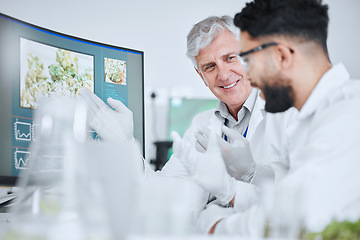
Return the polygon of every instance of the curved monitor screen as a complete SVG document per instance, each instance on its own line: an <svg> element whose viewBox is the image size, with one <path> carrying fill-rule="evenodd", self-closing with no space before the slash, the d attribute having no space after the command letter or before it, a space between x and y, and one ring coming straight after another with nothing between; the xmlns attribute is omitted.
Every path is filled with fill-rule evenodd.
<svg viewBox="0 0 360 240"><path fill-rule="evenodd" d="M79 88L85 87L92 91L104 101L109 97L120 100L133 112L134 120L134 136L140 143L144 152L144 135L143 52L94 42L59 33L23 22L0 13L0 127L1 131L0 146L0 185L13 185L20 171L26 168L31 158L29 147L30 143L37 140L35 132L36 124L33 120L33 112L36 106L36 96L49 94L54 92L61 95L76 95Z"/></svg>

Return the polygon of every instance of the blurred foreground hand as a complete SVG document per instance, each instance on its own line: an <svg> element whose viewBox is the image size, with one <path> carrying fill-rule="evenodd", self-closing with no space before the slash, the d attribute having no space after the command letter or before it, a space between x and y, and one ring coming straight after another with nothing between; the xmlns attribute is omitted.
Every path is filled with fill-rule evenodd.
<svg viewBox="0 0 360 240"><path fill-rule="evenodd" d="M180 158L190 177L205 190L213 194L222 204L227 205L232 200L235 195L235 179L229 176L222 158L217 136L211 131L206 152L202 153L197 150L188 142L182 142L181 148L181 156Z"/></svg>
<svg viewBox="0 0 360 240"><path fill-rule="evenodd" d="M79 90L79 96L83 98L88 105L90 113L90 121L89 123L90 127L94 129L101 139L106 141L121 140L127 140L131 142L135 142L133 134L133 114L122 102L109 97L106 102L113 108L111 108L108 106L97 96L93 93L87 89L84 88Z"/></svg>

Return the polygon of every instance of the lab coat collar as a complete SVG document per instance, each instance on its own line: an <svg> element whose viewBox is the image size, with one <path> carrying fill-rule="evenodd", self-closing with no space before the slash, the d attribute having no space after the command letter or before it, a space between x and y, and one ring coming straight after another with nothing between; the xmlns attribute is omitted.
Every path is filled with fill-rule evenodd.
<svg viewBox="0 0 360 240"><path fill-rule="evenodd" d="M257 90L257 95L255 104L253 109L251 118L250 118L248 135L247 138L251 139L257 127L261 121L263 121L264 118L266 114L264 109L265 105L265 100L263 99L259 96L260 92L260 90Z"/></svg>
<svg viewBox="0 0 360 240"><path fill-rule="evenodd" d="M300 119L306 118L308 116L314 113L324 101L326 98L331 97L332 92L333 92L340 88L346 81L350 79L350 76L345 67L341 62L327 71L321 78L309 97L300 111L299 116Z"/></svg>

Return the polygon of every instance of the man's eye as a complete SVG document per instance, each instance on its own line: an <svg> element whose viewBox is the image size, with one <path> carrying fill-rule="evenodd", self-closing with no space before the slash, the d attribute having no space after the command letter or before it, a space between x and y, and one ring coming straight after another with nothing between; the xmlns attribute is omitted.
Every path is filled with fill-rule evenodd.
<svg viewBox="0 0 360 240"><path fill-rule="evenodd" d="M229 62L236 60L236 56L228 56L226 60Z"/></svg>
<svg viewBox="0 0 360 240"><path fill-rule="evenodd" d="M215 65L208 65L210 66L206 66L204 69L204 72L211 72L215 67Z"/></svg>

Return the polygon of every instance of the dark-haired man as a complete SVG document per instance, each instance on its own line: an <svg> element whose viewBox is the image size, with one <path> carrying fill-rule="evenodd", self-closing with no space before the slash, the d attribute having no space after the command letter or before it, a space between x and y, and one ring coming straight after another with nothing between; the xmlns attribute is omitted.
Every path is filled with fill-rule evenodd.
<svg viewBox="0 0 360 240"><path fill-rule="evenodd" d="M333 219L355 204L359 204L360 194L360 176L358 172L360 164L360 82L351 80L343 64L331 65L327 48L328 6L322 4L322 0L253 0L240 13L236 14L234 22L240 29L240 56L251 77L252 85L261 89L266 101L265 110L269 112L282 112L293 106L299 110L298 117L288 130L290 165L290 172L277 187L281 190L299 188L303 191L297 199L304 198L296 204L292 194L282 194L274 203L288 203L289 209L284 205L280 207L284 212L275 212L269 215L258 206L224 219L215 226L215 233L235 233L243 235L259 235L259 229L263 229L263 217L271 220L274 215L280 216L279 225L274 225L273 232L279 229L289 233L297 216L288 213L296 208L304 207L303 211L298 212L299 223L303 221L310 231L319 231ZM209 217L205 209L199 221ZM290 234L285 237L295 237ZM355 212L358 218L359 212Z"/></svg>

